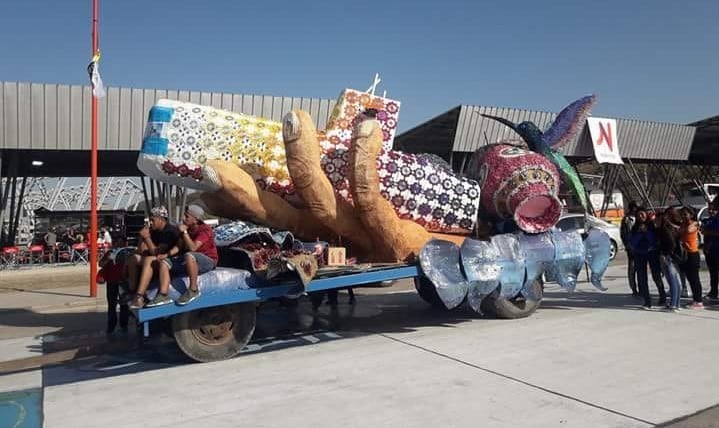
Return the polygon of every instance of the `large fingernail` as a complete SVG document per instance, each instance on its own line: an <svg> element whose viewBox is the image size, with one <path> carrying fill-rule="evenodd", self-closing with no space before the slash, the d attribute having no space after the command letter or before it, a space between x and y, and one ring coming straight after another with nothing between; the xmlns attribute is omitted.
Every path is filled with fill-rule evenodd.
<svg viewBox="0 0 719 428"><path fill-rule="evenodd" d="M368 137L373 131L378 124L377 120L371 119L366 119L358 124L355 131L358 137Z"/></svg>
<svg viewBox="0 0 719 428"><path fill-rule="evenodd" d="M289 112L284 116L282 129L283 139L286 141L294 141L300 137L300 122L298 116L293 112Z"/></svg>

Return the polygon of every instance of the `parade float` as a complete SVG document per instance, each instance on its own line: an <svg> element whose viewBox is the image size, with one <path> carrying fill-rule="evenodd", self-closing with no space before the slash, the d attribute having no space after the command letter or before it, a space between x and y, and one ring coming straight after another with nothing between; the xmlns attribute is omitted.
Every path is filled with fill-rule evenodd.
<svg viewBox="0 0 719 428"><path fill-rule="evenodd" d="M236 355L254 330L254 311L247 308L255 301L402 278L413 278L420 296L435 306L452 309L462 305L477 313L506 318L529 316L542 300L542 275L547 273L568 291L575 289L578 274L585 265L591 270L591 282L601 290L601 278L609 261L609 239L601 230L589 230L586 236L554 229L563 208L557 196L561 182L565 181L585 207L587 195L577 174L558 149L580 131L595 100L593 96L581 98L564 109L544 133L530 122L514 124L503 118L491 117L515 130L519 139L486 145L473 154L466 176L457 175L440 157L392 150L400 109L398 101L351 89L342 91L324 130L318 131L310 114L298 109L288 112L280 122L180 101L161 100L151 108L137 167L154 180L203 191L201 198L211 213L235 221L216 227L218 243L229 255L245 256L251 262L241 270L226 255L214 273L199 278L204 297L185 307L164 307L140 310L139 319L144 322L174 314L175 338L186 353L201 362ZM228 347L225 339L190 341L190 330L211 320L197 318L201 308L218 308L237 339ZM175 280L172 294L184 291L184 282ZM293 283L283 273L296 275Z"/></svg>

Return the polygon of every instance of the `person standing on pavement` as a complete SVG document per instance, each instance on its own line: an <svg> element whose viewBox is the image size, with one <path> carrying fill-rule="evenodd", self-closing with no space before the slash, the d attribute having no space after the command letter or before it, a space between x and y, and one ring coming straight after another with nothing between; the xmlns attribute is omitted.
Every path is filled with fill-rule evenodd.
<svg viewBox="0 0 719 428"><path fill-rule="evenodd" d="M667 309L675 312L679 310L682 291L681 281L679 275L679 262L677 253L680 246L679 237L681 218L677 210L673 208L669 208L665 212L657 229L657 233L660 262L663 274L669 284L670 300L666 307Z"/></svg>
<svg viewBox="0 0 719 428"><path fill-rule="evenodd" d="M641 309L652 309L651 298L648 286L648 274L647 269L652 255L657 255L657 241L655 229L652 223L648 221L647 212L639 207L636 212L636 222L633 227L630 235L629 246L634 257L637 277L638 290L644 301Z"/></svg>
<svg viewBox="0 0 719 428"><path fill-rule="evenodd" d="M636 278L636 271L634 258L629 243L631 234L633 227L636 222L636 211L638 207L636 201L630 201L627 209L621 223L620 232L620 236L626 252L628 261L627 268L627 276L630 288L633 296L638 297L639 293L637 289Z"/></svg>
<svg viewBox="0 0 719 428"><path fill-rule="evenodd" d="M704 237L704 249L705 257L710 276L710 290L706 298L711 301L716 302L719 298L719 205L719 200L716 199L709 204L707 209L709 217L702 222L701 232Z"/></svg>
<svg viewBox="0 0 719 428"><path fill-rule="evenodd" d="M128 331L129 309L127 302L120 298L122 292L126 290L127 282L126 261L132 254L132 248L126 248L126 240L121 237L117 243L117 247L105 253L99 263L102 275L105 279L106 285L106 294L108 306L107 313L107 325L106 334L113 334L118 323L117 310L118 303L120 310L120 315L119 322L121 330L125 333Z"/></svg>
<svg viewBox="0 0 719 428"><path fill-rule="evenodd" d="M695 219L694 209L686 206L682 208L681 213L683 222L680 231L681 239L681 243L686 253L686 260L680 267L685 273L691 289L693 302L690 307L692 309L703 309L702 287L699 275L700 261L700 256L698 242L699 225Z"/></svg>
<svg viewBox="0 0 719 428"><path fill-rule="evenodd" d="M51 262L56 261L57 240L57 236L55 228L53 227L45 234L44 238L45 245L50 256Z"/></svg>
<svg viewBox="0 0 719 428"><path fill-rule="evenodd" d="M662 306L666 305L666 292L662 278L662 271L659 252L658 243L657 244L656 250L650 252L648 256L648 265L659 296L658 305ZM662 221L662 217L660 213L658 216L655 211L651 210L647 212L647 222L653 228L658 241L658 228Z"/></svg>
<svg viewBox="0 0 719 428"><path fill-rule="evenodd" d="M108 245L112 245L113 242L112 237L109 231L106 227L102 227L100 233L100 238L102 241L102 243Z"/></svg>

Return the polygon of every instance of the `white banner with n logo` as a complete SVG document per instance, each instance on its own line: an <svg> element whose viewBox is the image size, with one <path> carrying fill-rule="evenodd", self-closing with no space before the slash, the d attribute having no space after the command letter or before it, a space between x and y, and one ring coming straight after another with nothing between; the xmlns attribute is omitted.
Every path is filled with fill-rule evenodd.
<svg viewBox="0 0 719 428"><path fill-rule="evenodd" d="M591 117L587 119L595 157L599 163L623 164L619 151L616 119L598 118Z"/></svg>

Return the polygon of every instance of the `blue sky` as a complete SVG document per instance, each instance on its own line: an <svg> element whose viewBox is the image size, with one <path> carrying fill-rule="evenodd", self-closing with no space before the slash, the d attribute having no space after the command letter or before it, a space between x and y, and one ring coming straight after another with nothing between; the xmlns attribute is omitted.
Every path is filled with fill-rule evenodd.
<svg viewBox="0 0 719 428"><path fill-rule="evenodd" d="M582 94L595 93L600 97L593 115L686 123L719 113L719 57L715 43L719 40L719 2L707 0L539 1L349 1L155 0L100 0L101 71L106 85L333 98L345 87L366 89L375 72L380 72L389 97L401 100L400 131L412 127L459 104L493 105L557 111ZM91 0L0 0L0 80L63 83L87 83L85 69L90 57Z"/></svg>

